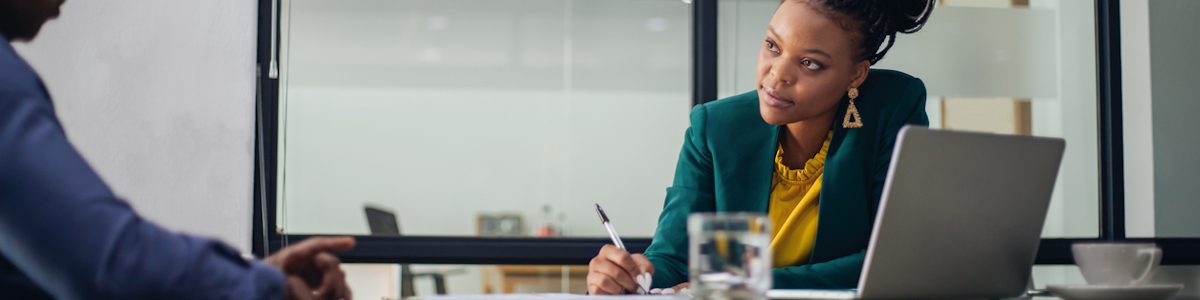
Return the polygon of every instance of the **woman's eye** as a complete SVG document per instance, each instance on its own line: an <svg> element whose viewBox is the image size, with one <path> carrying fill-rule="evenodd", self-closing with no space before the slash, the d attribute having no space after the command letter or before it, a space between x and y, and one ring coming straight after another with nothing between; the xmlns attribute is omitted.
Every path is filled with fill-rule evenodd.
<svg viewBox="0 0 1200 300"><path fill-rule="evenodd" d="M811 59L806 58L801 60L801 65L807 69L814 71L819 70L823 67L822 66L819 62L816 61Z"/></svg>
<svg viewBox="0 0 1200 300"><path fill-rule="evenodd" d="M765 45L767 50L772 52L776 52L777 54L778 50L777 46L773 41L769 40L765 40Z"/></svg>

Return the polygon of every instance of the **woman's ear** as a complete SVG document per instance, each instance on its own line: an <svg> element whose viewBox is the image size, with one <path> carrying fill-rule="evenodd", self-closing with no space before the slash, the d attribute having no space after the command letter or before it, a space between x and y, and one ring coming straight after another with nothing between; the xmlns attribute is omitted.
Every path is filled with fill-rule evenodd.
<svg viewBox="0 0 1200 300"><path fill-rule="evenodd" d="M859 87L865 80L868 77L871 63L867 60L862 60L855 65L855 73L852 79L850 87Z"/></svg>

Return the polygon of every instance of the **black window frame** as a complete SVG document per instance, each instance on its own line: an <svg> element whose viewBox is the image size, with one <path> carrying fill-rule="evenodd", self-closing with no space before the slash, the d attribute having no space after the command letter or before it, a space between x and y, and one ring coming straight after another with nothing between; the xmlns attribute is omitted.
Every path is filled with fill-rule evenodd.
<svg viewBox="0 0 1200 300"><path fill-rule="evenodd" d="M1124 174L1121 97L1120 28L1119 4L1117 0L1096 0L1098 114L1100 209L1099 237L1093 238L1042 238L1036 261L1038 265L1074 264L1069 245L1078 242L1101 241L1152 242L1164 250L1163 263L1169 265L1200 264L1200 238L1126 238L1125 231ZM600 247L610 241L605 238L500 238L421 236L388 237L358 236L356 249L339 255L344 262L353 263L476 264L515 264L586 265ZM279 85L275 73L279 42L277 10L281 0L259 0L258 45L257 53L258 71L256 103L256 132L252 224L252 252L260 258L281 248L289 241L295 242L313 236L281 233L276 226L276 198ZM694 105L715 100L717 93L717 18L718 0L692 0L692 96ZM650 244L650 238L631 238L624 241L631 251L641 252Z"/></svg>

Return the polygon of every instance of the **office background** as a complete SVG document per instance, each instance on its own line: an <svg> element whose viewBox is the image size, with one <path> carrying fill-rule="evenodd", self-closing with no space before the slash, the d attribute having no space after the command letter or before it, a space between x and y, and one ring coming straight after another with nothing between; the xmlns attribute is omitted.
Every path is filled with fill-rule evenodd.
<svg viewBox="0 0 1200 300"><path fill-rule="evenodd" d="M679 1L356 1L348 3L298 0L284 2L280 71L280 148L279 226L289 234L367 234L361 206L372 203L395 210L405 235L478 236L480 218L520 215L522 236L533 236L545 224L570 237L602 237L588 204L604 202L624 235L649 237L672 171L691 101L691 9ZM38 42L18 48L46 79L71 139L117 192L150 218L178 230L216 236L249 252L254 153L256 54L261 11L254 1L199 1L171 2L117 0L106 3L67 2L62 19L48 24ZM923 33L900 37L896 50L881 64L918 74L929 85L934 126L1066 137L1070 145L1045 236L1094 238L1098 233L1095 5L1089 1L978 2L945 1ZM1199 65L1188 53L1200 46L1198 38L1180 34L1180 28L1200 28L1189 17L1200 8L1187 0L1123 1L1120 5L1126 229L1129 237L1197 237L1198 186L1190 183L1200 165L1194 155L1200 147L1189 116L1200 109L1187 81ZM759 37L775 0L719 1L718 95L747 90ZM981 11L999 22L1029 21L971 37L1004 53L965 48L979 43L922 42L953 29L980 30L952 21ZM486 266L417 266L419 270L448 271L450 292L484 292ZM390 265L352 267L351 279L364 290L393 283ZM1050 282L1078 280L1070 267L1046 267ZM970 84L964 73L1013 79ZM572 288L555 273L546 273L543 282ZM997 60L953 61L973 57ZM494 152L479 153L481 143ZM964 65L978 68L948 72Z"/></svg>

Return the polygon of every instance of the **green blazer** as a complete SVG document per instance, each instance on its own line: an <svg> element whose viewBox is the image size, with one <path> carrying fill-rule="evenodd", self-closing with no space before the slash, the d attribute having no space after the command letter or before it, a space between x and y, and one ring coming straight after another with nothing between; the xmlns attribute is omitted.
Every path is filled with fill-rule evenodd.
<svg viewBox="0 0 1200 300"><path fill-rule="evenodd" d="M807 264L773 269L774 288L818 288L841 289L856 287L898 130L905 124L928 125L928 117L925 111L926 92L922 80L897 71L873 69L860 88L860 97L855 101L865 127L855 129L842 129L841 122L847 101L839 105L825 165L819 201L820 214L815 245ZM691 125L686 131L673 183L669 188L654 239L644 254L654 264L653 287L670 287L688 280L687 215L696 212L767 212L775 157L781 127L768 124L761 118L757 93L750 92L695 106L690 115Z"/></svg>

